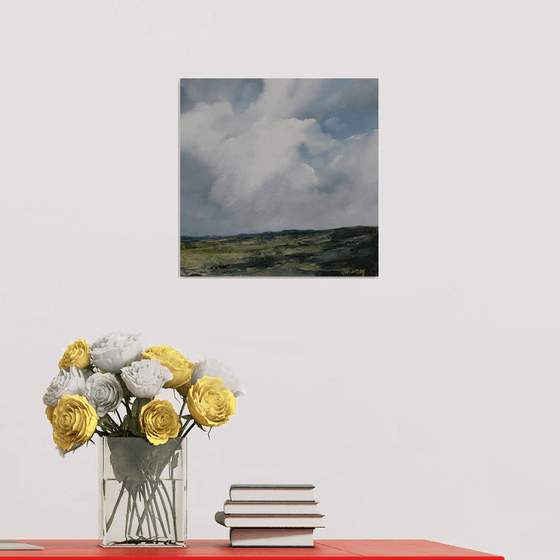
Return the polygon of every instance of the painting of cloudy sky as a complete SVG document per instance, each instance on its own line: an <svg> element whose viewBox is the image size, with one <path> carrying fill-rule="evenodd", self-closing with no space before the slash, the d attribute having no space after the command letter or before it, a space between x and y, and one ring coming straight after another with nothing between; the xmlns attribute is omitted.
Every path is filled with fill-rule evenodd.
<svg viewBox="0 0 560 560"><path fill-rule="evenodd" d="M181 241L207 237L212 239L267 232L324 231L359 226L377 229L378 221L378 81L374 79L182 79L181 85L180 145ZM181 245L183 250L195 246Z"/></svg>

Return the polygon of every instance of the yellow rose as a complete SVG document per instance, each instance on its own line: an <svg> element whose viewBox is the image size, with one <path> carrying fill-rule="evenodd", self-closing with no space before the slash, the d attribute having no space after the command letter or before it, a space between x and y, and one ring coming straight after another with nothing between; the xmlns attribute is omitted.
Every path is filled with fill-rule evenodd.
<svg viewBox="0 0 560 560"><path fill-rule="evenodd" d="M165 444L169 438L174 438L178 436L181 426L180 420L171 403L167 400L154 399L142 407L139 417L139 421L142 432L146 434L148 441L154 445Z"/></svg>
<svg viewBox="0 0 560 560"><path fill-rule="evenodd" d="M47 406L45 411L47 418L52 425L53 413L56 407L51 406Z"/></svg>
<svg viewBox="0 0 560 560"><path fill-rule="evenodd" d="M85 397L78 395L69 395L65 394L60 399L57 405L52 412L51 422L54 431L53 436L54 441L62 450L67 451L71 449L74 444L82 444L89 440L95 431L97 424L97 414L95 409L89 403ZM47 408L47 417L49 417L49 412Z"/></svg>
<svg viewBox="0 0 560 560"><path fill-rule="evenodd" d="M85 340L80 339L67 346L67 348L59 362L59 369L64 370L69 370L71 366L75 366L78 370L86 368L90 365L90 359L89 346Z"/></svg>
<svg viewBox="0 0 560 560"><path fill-rule="evenodd" d="M228 388L224 387L221 378L204 376L200 379L190 388L187 399L187 403L190 413L198 424L211 427L216 427L224 424L228 422L230 416L236 413L236 407L235 398L233 394Z"/></svg>
<svg viewBox="0 0 560 560"><path fill-rule="evenodd" d="M191 377L195 364L191 362L179 352L171 347L164 345L150 347L144 350L143 355L143 359L154 359L159 361L161 365L167 367L173 375L173 379L167 382L162 386L165 388L175 388L190 382Z"/></svg>

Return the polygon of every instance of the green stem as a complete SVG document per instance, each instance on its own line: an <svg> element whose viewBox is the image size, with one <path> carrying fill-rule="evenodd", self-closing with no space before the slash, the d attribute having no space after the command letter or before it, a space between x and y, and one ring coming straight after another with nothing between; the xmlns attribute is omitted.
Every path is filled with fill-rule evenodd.
<svg viewBox="0 0 560 560"><path fill-rule="evenodd" d="M141 517L141 521L145 516L147 520L151 515L151 519L154 530L155 535L157 538L157 525L155 519L153 515L153 511L150 509L151 507L152 496L146 497L146 491L142 485L141 489L144 500L144 511ZM147 482L145 484L147 487ZM149 493L149 488L148 491Z"/></svg>
<svg viewBox="0 0 560 560"><path fill-rule="evenodd" d="M193 420L192 424L191 424L185 432L186 433L181 434L181 433L185 428L187 425L187 423L184 425L180 432L178 437L181 438L185 438L191 430L196 424L196 421Z"/></svg>
<svg viewBox="0 0 560 560"><path fill-rule="evenodd" d="M143 527L141 522L140 521L140 515L138 507L138 490L136 490L135 493L134 499L133 508L136 512L136 516L138 519L138 526L137 533L138 537L144 536L143 535Z"/></svg>
<svg viewBox="0 0 560 560"><path fill-rule="evenodd" d="M183 401L181 409L180 410L179 417L180 419L182 415L187 401L186 397L183 397Z"/></svg>
<svg viewBox="0 0 560 560"><path fill-rule="evenodd" d="M104 416L110 421L111 426L113 427L112 432L112 433L117 432L120 430L120 427L114 419L108 413Z"/></svg>
<svg viewBox="0 0 560 560"><path fill-rule="evenodd" d="M130 518L131 504L131 494L129 489L128 494L127 509L126 513L125 522L125 539L128 540L131 538L130 536L132 521ZM129 527L130 524L130 529Z"/></svg>
<svg viewBox="0 0 560 560"><path fill-rule="evenodd" d="M173 498L173 502L165 485L162 481L162 487L169 503L171 516L172 518L175 541L175 543L178 539L177 530L177 523L175 507L175 482L176 481L172 480Z"/></svg>
<svg viewBox="0 0 560 560"><path fill-rule="evenodd" d="M146 520L146 524L148 528L149 539L151 540L153 537L151 525L149 516L146 516L146 499L144 491L142 487L141 486L140 490L142 494L144 502L144 509L142 514L143 515L139 517L140 521L139 522L141 523L145 516Z"/></svg>
<svg viewBox="0 0 560 560"><path fill-rule="evenodd" d="M177 542L178 538L177 530L176 517L175 505L176 501L176 481L172 480L173 505L171 507L173 518L174 528L175 542ZM184 527L185 524L185 520L183 518L181 521ZM168 498L169 500L169 495Z"/></svg>
<svg viewBox="0 0 560 560"><path fill-rule="evenodd" d="M125 484L124 481L121 485L120 491L115 505L113 509L113 511L108 521L107 522L106 529L106 533L108 532L112 524L117 510L125 490Z"/></svg>
<svg viewBox="0 0 560 560"><path fill-rule="evenodd" d="M154 538L158 541L158 518L161 525L161 520L154 510L154 495L153 493L149 495L147 506L154 528ZM146 492L149 493L150 491L150 487L148 482L146 482ZM165 528L164 531L165 534Z"/></svg>
<svg viewBox="0 0 560 560"><path fill-rule="evenodd" d="M158 483L152 483L154 487L153 498L153 507L155 507L155 511L157 512L156 519L158 519L160 523L163 532L161 537L167 537L168 533L165 528L158 503L156 491L161 494L158 487ZM162 502L162 506L167 518L167 511ZM169 525L169 520L167 519L168 527ZM170 527L169 530L170 532Z"/></svg>
<svg viewBox="0 0 560 560"><path fill-rule="evenodd" d="M183 412L187 403L187 398L183 396L183 401L179 414L179 418L180 422L183 422L182 418ZM181 434L184 430L187 425L188 425L189 419L187 418L182 426L181 426L179 434Z"/></svg>
<svg viewBox="0 0 560 560"><path fill-rule="evenodd" d="M167 524L167 534L171 532L171 527L168 513L160 487L161 485L165 490L165 485L163 481L158 477L154 483L156 487L162 506L163 512L164 512ZM174 518L173 511L172 512L172 516L174 520ZM156 504L157 506L157 501Z"/></svg>

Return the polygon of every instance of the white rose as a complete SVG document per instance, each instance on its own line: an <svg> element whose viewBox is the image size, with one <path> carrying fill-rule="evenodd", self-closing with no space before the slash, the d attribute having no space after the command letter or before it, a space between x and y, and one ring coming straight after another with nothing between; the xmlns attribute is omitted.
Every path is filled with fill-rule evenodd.
<svg viewBox="0 0 560 560"><path fill-rule="evenodd" d="M160 361L153 359L148 359L134 362L129 366L122 369L121 377L129 391L136 397L144 398L149 397L153 397L158 394L165 383L173 379L173 373L166 367L161 365Z"/></svg>
<svg viewBox="0 0 560 560"><path fill-rule="evenodd" d="M97 411L99 418L110 412L114 411L119 405L123 396L123 390L117 378L111 373L95 373L87 380L83 395L88 401Z"/></svg>
<svg viewBox="0 0 560 560"><path fill-rule="evenodd" d="M78 395L83 396L83 392L85 388L86 378L82 370L78 370L75 366L71 366L70 370L60 370L59 374L53 378L44 395L43 402L46 406L56 407L60 398L65 394L72 395Z"/></svg>
<svg viewBox="0 0 560 560"><path fill-rule="evenodd" d="M139 340L140 334L108 333L98 339L90 345L90 350L91 360L97 368L104 372L118 373L123 367L128 366L135 361L140 360L142 351L142 346Z"/></svg>
<svg viewBox="0 0 560 560"><path fill-rule="evenodd" d="M191 384L193 385L204 376L211 377L217 377L221 379L223 386L229 389L235 397L246 395L245 389L243 389L239 380L233 373L230 367L223 363L217 360L210 360L200 359L198 364L195 367L191 379Z"/></svg>

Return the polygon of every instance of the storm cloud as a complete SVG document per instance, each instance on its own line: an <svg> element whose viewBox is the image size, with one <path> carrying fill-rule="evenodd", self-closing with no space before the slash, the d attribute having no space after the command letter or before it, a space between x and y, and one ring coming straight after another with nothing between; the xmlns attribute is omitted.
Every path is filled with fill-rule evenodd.
<svg viewBox="0 0 560 560"><path fill-rule="evenodd" d="M358 225L377 225L378 215L377 159L378 145L377 122L377 80L335 80L331 79L209 80L181 79L181 111L180 132L181 154L181 235L227 235L289 229L322 229Z"/></svg>

